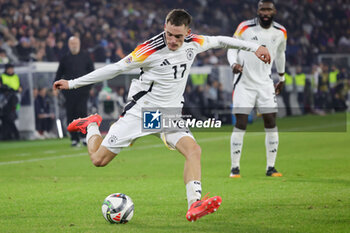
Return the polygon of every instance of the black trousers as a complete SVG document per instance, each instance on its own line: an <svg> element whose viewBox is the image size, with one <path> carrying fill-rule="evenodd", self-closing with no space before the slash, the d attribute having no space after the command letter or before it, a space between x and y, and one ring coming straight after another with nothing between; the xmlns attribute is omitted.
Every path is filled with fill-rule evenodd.
<svg viewBox="0 0 350 233"><path fill-rule="evenodd" d="M288 92L284 90L282 90L282 95L283 101L285 105L286 111L287 116L291 116L292 114L290 103L290 92Z"/></svg>
<svg viewBox="0 0 350 233"><path fill-rule="evenodd" d="M49 118L45 118L37 119L37 122L36 127L37 131L44 132L42 131L50 132L52 128L52 122L53 122L52 118L48 117Z"/></svg>
<svg viewBox="0 0 350 233"><path fill-rule="evenodd" d="M19 140L19 133L17 128L15 124L15 120L14 119L10 119L6 117L1 117L2 125L0 125L0 139L3 140Z"/></svg>
<svg viewBox="0 0 350 233"><path fill-rule="evenodd" d="M304 114L305 114L305 105L304 96L304 92L298 92L297 95L297 99L301 113Z"/></svg>
<svg viewBox="0 0 350 233"><path fill-rule="evenodd" d="M87 116L87 104L88 96L82 96L82 95L78 98L74 97L76 98L70 97L66 98L66 107L67 121L67 125L73 121L75 119L79 118L83 118ZM80 141L80 138L84 138L85 137L82 133L78 132L70 132L72 142L73 141Z"/></svg>

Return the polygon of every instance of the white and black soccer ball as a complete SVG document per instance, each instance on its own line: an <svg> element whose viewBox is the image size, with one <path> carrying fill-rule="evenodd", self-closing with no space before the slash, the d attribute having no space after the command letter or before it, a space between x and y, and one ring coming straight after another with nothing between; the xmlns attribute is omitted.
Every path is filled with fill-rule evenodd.
<svg viewBox="0 0 350 233"><path fill-rule="evenodd" d="M120 193L114 193L106 197L102 205L102 213L105 219L109 222L114 224L125 223L129 222L133 216L134 210L134 204L131 198L128 196L124 194Z"/></svg>

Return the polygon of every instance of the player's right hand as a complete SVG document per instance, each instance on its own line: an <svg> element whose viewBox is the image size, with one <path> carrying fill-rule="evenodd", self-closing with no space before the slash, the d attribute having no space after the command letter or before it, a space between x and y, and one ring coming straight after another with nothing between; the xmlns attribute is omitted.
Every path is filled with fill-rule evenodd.
<svg viewBox="0 0 350 233"><path fill-rule="evenodd" d="M257 57L265 63L266 63L270 64L271 60L271 58L270 54L268 50L265 46L261 46L256 50L255 54Z"/></svg>
<svg viewBox="0 0 350 233"><path fill-rule="evenodd" d="M53 86L53 90L65 90L69 89L68 81L63 79L59 80L55 82L54 82Z"/></svg>
<svg viewBox="0 0 350 233"><path fill-rule="evenodd" d="M242 73L243 69L243 68L244 67L239 64L233 64L232 66L232 70L234 74L241 73Z"/></svg>

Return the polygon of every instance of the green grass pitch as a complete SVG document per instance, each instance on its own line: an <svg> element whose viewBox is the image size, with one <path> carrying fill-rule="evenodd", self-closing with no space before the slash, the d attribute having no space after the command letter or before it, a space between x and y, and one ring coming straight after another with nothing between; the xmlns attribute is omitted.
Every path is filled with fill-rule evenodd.
<svg viewBox="0 0 350 233"><path fill-rule="evenodd" d="M350 232L350 130L348 117L347 132L281 132L279 149L276 167L284 176L280 178L265 177L265 134L261 132L248 132L245 136L241 165L241 179L229 179L230 164L229 145L231 127L225 132L194 132L195 136L202 149L202 182L203 194L222 195L223 203L218 211L193 223L188 222L185 218L187 206L183 176L184 158L177 152L167 150L158 138L151 136L139 139L132 147L125 150L112 161L108 166L101 168L94 167L88 157L86 148L70 148L68 139L58 140L12 142L0 142L0 232L124 232L280 232ZM113 192L121 192L130 196L135 204L134 218L129 223L122 225L108 224L101 215L101 205L105 197ZM308 126L316 120L315 116L278 119L278 125L294 125L293 119ZM261 127L258 122L247 127ZM324 129L325 125L316 124L313 129L320 127Z"/></svg>

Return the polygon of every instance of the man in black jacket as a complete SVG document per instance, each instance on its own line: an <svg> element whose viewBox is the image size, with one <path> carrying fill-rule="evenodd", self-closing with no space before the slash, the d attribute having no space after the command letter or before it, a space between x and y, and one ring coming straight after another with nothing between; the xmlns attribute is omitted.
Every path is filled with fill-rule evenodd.
<svg viewBox="0 0 350 233"><path fill-rule="evenodd" d="M20 84L20 80L17 74L15 74L13 64L9 63L5 65L5 69L4 73L0 77L0 140L19 140L19 132L16 126L15 121L17 118L17 106L19 102L18 93L22 91Z"/></svg>
<svg viewBox="0 0 350 233"><path fill-rule="evenodd" d="M69 52L60 60L58 69L56 73L55 81L62 79L70 80L84 75L93 71L94 67L93 63L88 53L80 50L80 39L73 36L68 39ZM65 106L67 115L67 122L70 122L75 119L81 117L85 117L87 114L87 102L91 85L82 88L76 89L72 91L67 91L63 90L62 92L65 98L66 102ZM83 138L83 136L75 132L71 132L71 138L72 146L79 146L80 138Z"/></svg>

